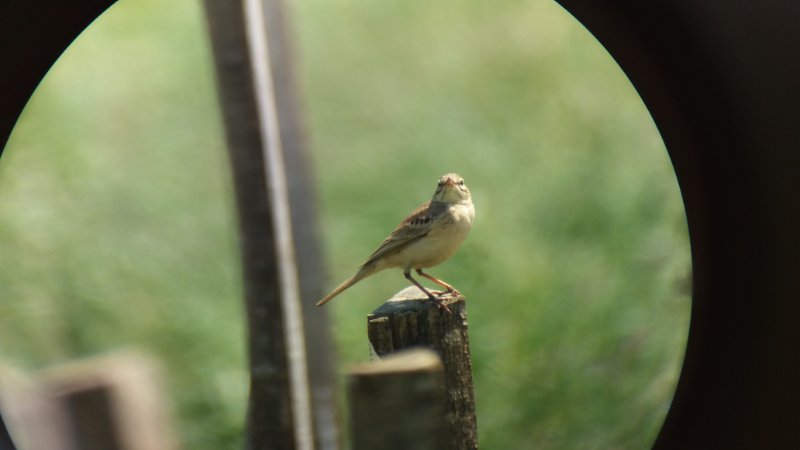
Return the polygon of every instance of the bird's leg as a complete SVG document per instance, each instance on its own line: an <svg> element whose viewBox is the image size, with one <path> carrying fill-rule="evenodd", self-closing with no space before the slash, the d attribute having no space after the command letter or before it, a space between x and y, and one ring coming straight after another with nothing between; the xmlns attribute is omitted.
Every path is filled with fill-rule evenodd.
<svg viewBox="0 0 800 450"><path fill-rule="evenodd" d="M404 271L404 276L421 290L433 301L437 302L440 308L444 309L449 315L451 312L447 306L443 301L437 298L429 291L416 280L412 277L410 271Z"/></svg>
<svg viewBox="0 0 800 450"><path fill-rule="evenodd" d="M423 272L421 268L417 268L416 271L419 275L425 277L434 282L447 289L442 293L446 292L457 296L461 293L451 285L428 274Z"/></svg>
<svg viewBox="0 0 800 450"><path fill-rule="evenodd" d="M415 285L427 295L430 299L434 301L438 301L438 299L430 292L416 280L411 276L410 271L405 271L404 274L405 278L412 282Z"/></svg>

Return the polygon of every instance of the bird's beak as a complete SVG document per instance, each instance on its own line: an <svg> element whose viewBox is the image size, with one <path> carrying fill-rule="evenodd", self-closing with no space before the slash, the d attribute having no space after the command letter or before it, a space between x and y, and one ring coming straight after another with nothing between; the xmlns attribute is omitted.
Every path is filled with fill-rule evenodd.
<svg viewBox="0 0 800 450"><path fill-rule="evenodd" d="M455 181L451 178L447 178L447 179L445 182L446 185L451 187L455 187L456 185Z"/></svg>

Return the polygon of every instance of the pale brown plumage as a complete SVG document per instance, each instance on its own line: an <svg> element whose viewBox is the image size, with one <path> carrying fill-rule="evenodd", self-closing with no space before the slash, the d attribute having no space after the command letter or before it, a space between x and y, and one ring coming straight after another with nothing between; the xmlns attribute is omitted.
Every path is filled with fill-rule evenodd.
<svg viewBox="0 0 800 450"><path fill-rule="evenodd" d="M419 274L446 288L450 292L457 292L452 286L423 272L421 269L437 265L451 256L466 237L474 218L474 209L469 191L461 177L450 172L440 178L432 200L421 205L405 218L365 261L355 275L342 283L317 303L318 306L328 302L343 291L359 281L384 269L395 267L402 267L406 278L425 292L430 298L436 300L435 296L415 280L409 273L413 269Z"/></svg>

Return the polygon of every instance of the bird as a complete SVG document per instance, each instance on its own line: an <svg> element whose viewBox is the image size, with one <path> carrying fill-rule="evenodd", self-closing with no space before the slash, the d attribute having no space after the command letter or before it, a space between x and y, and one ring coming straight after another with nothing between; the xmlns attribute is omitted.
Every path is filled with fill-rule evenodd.
<svg viewBox="0 0 800 450"><path fill-rule="evenodd" d="M447 293L461 295L453 286L424 272L423 270L440 264L452 256L466 238L472 227L475 211L470 192L463 178L455 173L447 173L439 178L436 189L431 200L424 203L411 212L372 253L353 276L343 282L327 295L317 302L317 306L323 305L356 283L383 270L391 268L401 268L405 277L415 285L433 301L437 301L440 307L449 312L444 302L435 296ZM420 276L424 277L443 287L445 291L430 291L418 282L411 274L412 269Z"/></svg>

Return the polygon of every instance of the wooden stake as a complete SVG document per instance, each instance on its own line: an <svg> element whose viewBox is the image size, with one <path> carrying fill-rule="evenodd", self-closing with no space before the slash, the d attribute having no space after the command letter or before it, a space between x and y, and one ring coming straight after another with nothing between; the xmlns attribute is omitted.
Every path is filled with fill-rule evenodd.
<svg viewBox="0 0 800 450"><path fill-rule="evenodd" d="M440 355L444 368L444 378L447 395L445 413L448 441L443 448L460 450L477 449L477 428L465 300L462 296L445 296L444 300L452 314L446 312L435 302L430 301L418 288L411 286L398 293L368 316L368 332L373 354L379 357L401 350L416 347L428 347Z"/></svg>
<svg viewBox="0 0 800 450"><path fill-rule="evenodd" d="M444 412L445 400L443 367L440 358L433 351L426 349L412 349L389 356L384 359L356 366L350 371L348 379L353 450L372 450L376 449L393 450L439 450L446 447Z"/></svg>

